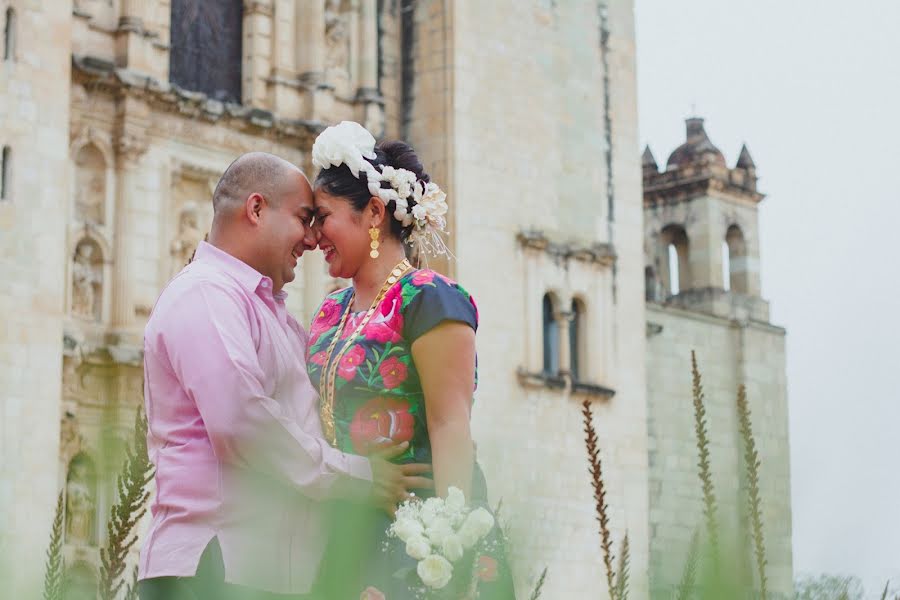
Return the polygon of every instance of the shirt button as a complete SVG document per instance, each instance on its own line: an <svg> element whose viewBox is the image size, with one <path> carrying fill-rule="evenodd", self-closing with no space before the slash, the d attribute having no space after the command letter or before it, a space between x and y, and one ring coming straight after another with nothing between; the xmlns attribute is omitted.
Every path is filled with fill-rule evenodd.
<svg viewBox="0 0 900 600"><path fill-rule="evenodd" d="M269 283L268 280L263 280L261 284L261 285L263 288L267 288L269 287Z"/></svg>

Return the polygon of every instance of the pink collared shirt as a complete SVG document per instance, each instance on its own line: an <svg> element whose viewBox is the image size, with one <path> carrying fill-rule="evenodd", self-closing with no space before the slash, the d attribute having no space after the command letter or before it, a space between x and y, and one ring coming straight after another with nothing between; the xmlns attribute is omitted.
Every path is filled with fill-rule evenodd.
<svg viewBox="0 0 900 600"><path fill-rule="evenodd" d="M281 594L298 594L310 591L328 539L322 501L332 498L364 498L371 490L371 469L367 458L341 453L324 440L318 414L318 398L305 369L306 333L285 310L285 292L272 293L272 281L236 258L202 241L193 262L171 281L159 298L145 330L144 351L145 402L149 424L148 443L150 458L156 468L156 492L151 504L152 522L141 552L140 578L195 575L201 553L213 537L219 538L227 582Z"/></svg>

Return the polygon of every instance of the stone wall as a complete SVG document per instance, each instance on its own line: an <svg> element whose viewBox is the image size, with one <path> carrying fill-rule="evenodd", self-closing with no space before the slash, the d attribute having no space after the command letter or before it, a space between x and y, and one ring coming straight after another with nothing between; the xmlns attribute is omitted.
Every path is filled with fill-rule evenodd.
<svg viewBox="0 0 900 600"><path fill-rule="evenodd" d="M745 382L757 447L761 455L760 479L770 591L790 598L792 587L791 531L786 386L784 370L784 330L758 321L743 323L650 303L647 314L651 332L647 346L649 456L650 476L650 578L653 597L666 597L680 580L692 533L703 526L702 486L697 474L698 458L691 391L691 350L695 350L703 379L713 478L721 526L727 539L747 530L743 452L736 405L738 383ZM741 538L742 547L748 548L749 539Z"/></svg>
<svg viewBox="0 0 900 600"><path fill-rule="evenodd" d="M537 383L524 385L519 373L539 370L541 297L552 290L569 299L581 291L596 318L590 323L589 348L596 384L615 389L613 398L593 397L607 474L614 536L619 539L628 531L632 546L632 598L646 597L645 567L647 559L645 390L643 372L643 314L641 201L634 92L632 2L614 2L609 14L609 113L604 110L604 78L599 5L595 2L501 1L481 4L425 2L422 11L447 3L452 24L451 181L457 276L480 303L479 349L481 381L474 409L473 427L494 500L502 499L512 526L519 595L526 598L540 570L548 566L545 598L606 596L579 409L584 394ZM528 248L519 241L519 233L541 230L552 248L614 244L617 259L611 264L593 264ZM609 224L605 114L611 115L616 222Z"/></svg>
<svg viewBox="0 0 900 600"><path fill-rule="evenodd" d="M68 146L71 2L64 0L32 0L28 2L0 2L0 15L10 6L15 12L15 45L12 57L0 63L0 145L9 147L8 194L0 203L0 366L0 577L13 596L36 597L58 489L57 473L62 355L62 323L68 253L65 243L70 179Z"/></svg>

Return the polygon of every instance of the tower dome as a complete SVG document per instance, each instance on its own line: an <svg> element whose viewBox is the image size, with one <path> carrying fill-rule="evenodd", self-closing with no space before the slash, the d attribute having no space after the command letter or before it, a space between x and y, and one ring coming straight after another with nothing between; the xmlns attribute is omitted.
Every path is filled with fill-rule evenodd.
<svg viewBox="0 0 900 600"><path fill-rule="evenodd" d="M713 164L725 167L726 163L725 158L721 151L712 143L704 129L704 119L696 117L686 119L686 141L672 152L667 161L667 169L683 167L696 164L700 165Z"/></svg>

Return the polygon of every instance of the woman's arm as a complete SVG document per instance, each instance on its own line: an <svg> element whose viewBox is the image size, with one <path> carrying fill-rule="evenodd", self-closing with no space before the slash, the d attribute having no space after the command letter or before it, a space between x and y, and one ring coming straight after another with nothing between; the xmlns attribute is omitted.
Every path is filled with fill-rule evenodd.
<svg viewBox="0 0 900 600"><path fill-rule="evenodd" d="M471 490L474 459L474 450L470 429L470 410L475 384L475 332L469 325L454 321L447 321L435 327L414 341L412 348L413 359L419 374L425 398L428 431L432 450L432 460L436 494L445 498L449 486L457 486L469 499Z"/></svg>

